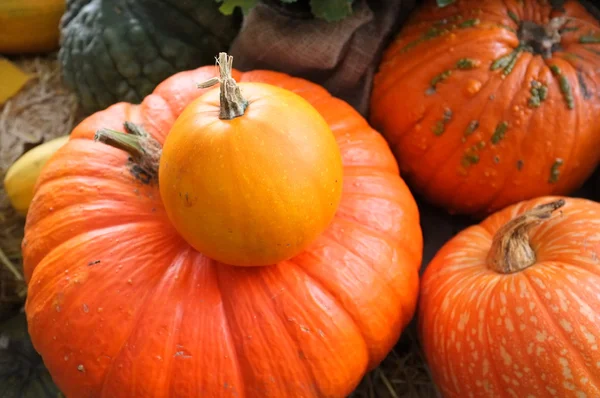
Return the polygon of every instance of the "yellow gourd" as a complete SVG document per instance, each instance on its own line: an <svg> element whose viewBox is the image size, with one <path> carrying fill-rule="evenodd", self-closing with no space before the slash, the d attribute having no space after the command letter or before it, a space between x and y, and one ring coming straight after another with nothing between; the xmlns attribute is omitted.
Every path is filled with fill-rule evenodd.
<svg viewBox="0 0 600 398"><path fill-rule="evenodd" d="M68 141L69 136L61 136L31 149L18 159L7 171L4 181L4 187L8 197L12 205L19 214L26 215L29 206L33 197L33 191L38 178L43 167L53 154Z"/></svg>
<svg viewBox="0 0 600 398"><path fill-rule="evenodd" d="M59 28L60 20L65 11L65 0L0 0L0 53L5 54L25 53L48 52L57 49L59 44Z"/></svg>

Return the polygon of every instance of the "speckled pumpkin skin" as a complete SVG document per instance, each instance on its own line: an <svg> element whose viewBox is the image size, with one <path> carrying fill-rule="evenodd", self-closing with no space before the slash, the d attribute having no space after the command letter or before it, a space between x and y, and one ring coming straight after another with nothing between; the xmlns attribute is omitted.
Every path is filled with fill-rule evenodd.
<svg viewBox="0 0 600 398"><path fill-rule="evenodd" d="M536 256L536 263L522 271L510 274L500 274L487 268L486 259L495 233L512 218L536 206L553 201L557 197L543 197L514 205L492 215L480 224L465 229L447 243L432 260L422 278L419 308L420 335L427 361L436 384L445 398L479 397L483 398L538 397L600 397L600 204L589 200L568 198L560 213L529 230L530 242Z"/></svg>

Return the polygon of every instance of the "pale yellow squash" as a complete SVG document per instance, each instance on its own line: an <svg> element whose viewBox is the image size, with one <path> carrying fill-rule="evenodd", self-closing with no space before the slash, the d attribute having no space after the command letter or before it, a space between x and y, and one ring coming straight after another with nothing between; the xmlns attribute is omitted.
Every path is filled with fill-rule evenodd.
<svg viewBox="0 0 600 398"><path fill-rule="evenodd" d="M19 214L26 215L28 209L32 199L35 185L43 167L53 154L65 144L68 140L70 136L61 136L31 149L18 159L8 170L5 176L4 183L4 187L8 197L12 205Z"/></svg>

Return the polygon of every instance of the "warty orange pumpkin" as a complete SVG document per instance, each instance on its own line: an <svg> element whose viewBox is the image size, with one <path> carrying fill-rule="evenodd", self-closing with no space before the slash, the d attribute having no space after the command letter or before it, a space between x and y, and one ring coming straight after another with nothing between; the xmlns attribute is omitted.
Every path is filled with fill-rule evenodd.
<svg viewBox="0 0 600 398"><path fill-rule="evenodd" d="M419 329L424 352L435 381L444 397L599 397L600 391L600 204L584 199L557 197L542 197L514 205L492 215L479 224L465 229L443 246L428 266L423 276L419 307Z"/></svg>
<svg viewBox="0 0 600 398"><path fill-rule="evenodd" d="M600 161L600 128L597 122L600 118L599 75L596 71L600 66L600 24L578 1L491 1L458 0L445 7L437 7L435 0L428 0L412 17L385 53L374 83L370 108L372 124L384 134L397 157L403 175L411 186L432 202L456 213L484 216L511 204L543 195L565 195L582 185Z"/></svg>
<svg viewBox="0 0 600 398"><path fill-rule="evenodd" d="M415 311L422 242L418 211L413 197L399 175L397 164L384 139L352 108L316 84L271 71L232 72L232 77L241 84L252 82L270 84L300 95L318 111L333 132L343 162L343 191L333 222L302 253L274 265L259 267L228 266L213 260L192 248L176 231L165 209L155 175L147 165L157 163L155 146L132 154L92 139L99 129L126 130L134 141L148 134L156 145L163 145L179 114L207 90L197 90L196 84L216 77L214 67L205 67L177 74L163 82L139 106L121 102L87 118L73 131L69 142L57 152L41 173L27 217L23 246L24 268L29 290L26 309L32 341L59 388L69 397L135 398L140 397L343 397L350 393L367 370L374 367L384 358Z"/></svg>

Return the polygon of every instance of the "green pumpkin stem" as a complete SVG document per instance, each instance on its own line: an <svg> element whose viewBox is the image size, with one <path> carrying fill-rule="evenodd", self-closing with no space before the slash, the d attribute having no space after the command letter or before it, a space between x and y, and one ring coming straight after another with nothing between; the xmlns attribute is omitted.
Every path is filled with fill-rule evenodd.
<svg viewBox="0 0 600 398"><path fill-rule="evenodd" d="M233 57L221 52L218 57L217 62L219 69L220 77L215 77L197 85L200 88L208 88L220 83L220 111L219 118L223 120L230 120L240 116L243 116L248 106L248 101L242 95L240 90L231 74L232 71Z"/></svg>
<svg viewBox="0 0 600 398"><path fill-rule="evenodd" d="M536 263L536 254L530 244L528 232L530 228L551 217L553 212L565 205L565 200L560 199L536 207L512 219L497 231L493 239L491 248L488 254L487 261L488 268L500 274L508 274L521 271Z"/></svg>
<svg viewBox="0 0 600 398"><path fill-rule="evenodd" d="M120 132L112 129L102 128L95 133L94 140L124 151L128 153L135 164L134 173L147 176L149 180L155 180L158 176L158 170L162 148L160 144L141 127L141 126L128 121L124 123L124 129L127 133Z"/></svg>

